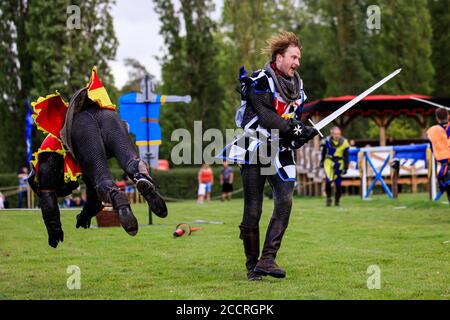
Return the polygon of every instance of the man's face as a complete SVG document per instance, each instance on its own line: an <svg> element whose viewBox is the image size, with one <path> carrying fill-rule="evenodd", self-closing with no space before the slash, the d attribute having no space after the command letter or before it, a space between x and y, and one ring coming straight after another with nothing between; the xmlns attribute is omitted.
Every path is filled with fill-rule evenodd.
<svg viewBox="0 0 450 320"><path fill-rule="evenodd" d="M282 55L278 53L276 60L276 65L279 71L281 71L285 75L289 77L293 77L296 70L300 65L301 53L299 47L291 45L287 48L286 52Z"/></svg>
<svg viewBox="0 0 450 320"><path fill-rule="evenodd" d="M341 130L337 128L336 128L331 131L331 135L334 140L339 140L341 138L342 134L341 135Z"/></svg>

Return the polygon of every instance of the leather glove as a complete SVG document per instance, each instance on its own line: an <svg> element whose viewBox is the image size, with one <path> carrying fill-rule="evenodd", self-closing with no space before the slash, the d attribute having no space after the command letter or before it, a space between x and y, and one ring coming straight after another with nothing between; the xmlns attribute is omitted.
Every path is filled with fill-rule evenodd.
<svg viewBox="0 0 450 320"><path fill-rule="evenodd" d="M91 217L87 217L81 213L76 216L76 228L82 227L82 228L86 229L90 228L91 222Z"/></svg>
<svg viewBox="0 0 450 320"><path fill-rule="evenodd" d="M64 238L64 233L62 229L60 228L55 228L49 227L51 228L47 228L48 236L48 243L51 247L56 248L59 243L59 242L63 242Z"/></svg>
<svg viewBox="0 0 450 320"><path fill-rule="evenodd" d="M315 128L304 125L301 121L294 119L290 119L290 128L286 136L286 141L289 147L294 148L292 149L297 149L301 147L318 134L318 132Z"/></svg>

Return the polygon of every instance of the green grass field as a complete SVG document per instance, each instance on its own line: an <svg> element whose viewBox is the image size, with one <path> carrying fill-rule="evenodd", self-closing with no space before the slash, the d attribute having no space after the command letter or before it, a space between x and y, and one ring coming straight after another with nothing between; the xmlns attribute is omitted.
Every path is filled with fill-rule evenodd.
<svg viewBox="0 0 450 320"><path fill-rule="evenodd" d="M355 197L345 197L341 208L325 208L323 198L296 198L289 226L277 262L287 270L287 279L266 278L259 282L248 282L245 277L243 248L237 234L242 212L242 200L235 200L230 203L215 202L199 205L194 202L170 203L168 219L155 219L155 225L147 226L146 207L134 207L142 227L136 237L130 237L120 228L108 228L74 229L76 211L65 211L61 213L66 241L55 250L47 245L46 233L39 211L0 211L0 299L450 299L450 206L440 203L430 203L426 194L402 195L397 201L378 196L367 202ZM171 235L177 222L191 222L198 219L225 221L223 225L202 225L203 230L195 232L192 236L174 239ZM77 265L81 270L81 290L69 290L65 284L69 276L66 272L68 265ZM369 265L379 265L381 272L381 289L372 291L367 288L368 269ZM273 206L272 202L266 198L261 226L264 232Z"/></svg>

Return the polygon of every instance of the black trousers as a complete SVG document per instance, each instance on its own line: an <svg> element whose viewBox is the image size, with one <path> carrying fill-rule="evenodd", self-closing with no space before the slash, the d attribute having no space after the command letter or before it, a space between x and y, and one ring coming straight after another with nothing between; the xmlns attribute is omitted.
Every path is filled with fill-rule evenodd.
<svg viewBox="0 0 450 320"><path fill-rule="evenodd" d="M110 170L108 166L108 158L114 156L122 168L130 177L139 172L140 160L138 156L137 151L117 112L110 110L102 109L96 106L91 106L77 114L74 117L72 132L72 139L75 156L81 167L86 180L96 189L103 201L108 201L109 192L117 188Z"/></svg>
<svg viewBox="0 0 450 320"><path fill-rule="evenodd" d="M342 192L342 178L341 176L337 176L339 177L334 181L335 189L335 196L338 200L341 196ZM327 178L325 187L326 195L329 198L333 197L332 196L332 187L333 181L329 181Z"/></svg>
<svg viewBox="0 0 450 320"><path fill-rule="evenodd" d="M274 208L270 222L267 230L266 237L262 253L261 258L275 258L285 231L288 225L292 206L292 198L294 187L294 181L283 181L277 173L270 175L265 175L261 174L261 165L242 165L241 169L241 173L243 181L244 195L244 211L241 225L249 229L256 230L259 226L259 222L261 217L264 192L264 186L267 179L272 189L274 198Z"/></svg>

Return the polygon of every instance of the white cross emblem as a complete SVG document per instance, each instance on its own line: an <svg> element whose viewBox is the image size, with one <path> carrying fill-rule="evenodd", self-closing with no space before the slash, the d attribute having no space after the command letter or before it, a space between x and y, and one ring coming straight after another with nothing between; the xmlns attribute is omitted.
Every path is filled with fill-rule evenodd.
<svg viewBox="0 0 450 320"><path fill-rule="evenodd" d="M301 126L297 124L294 128L293 130L295 135L299 136L299 134L300 136L303 130Z"/></svg>

